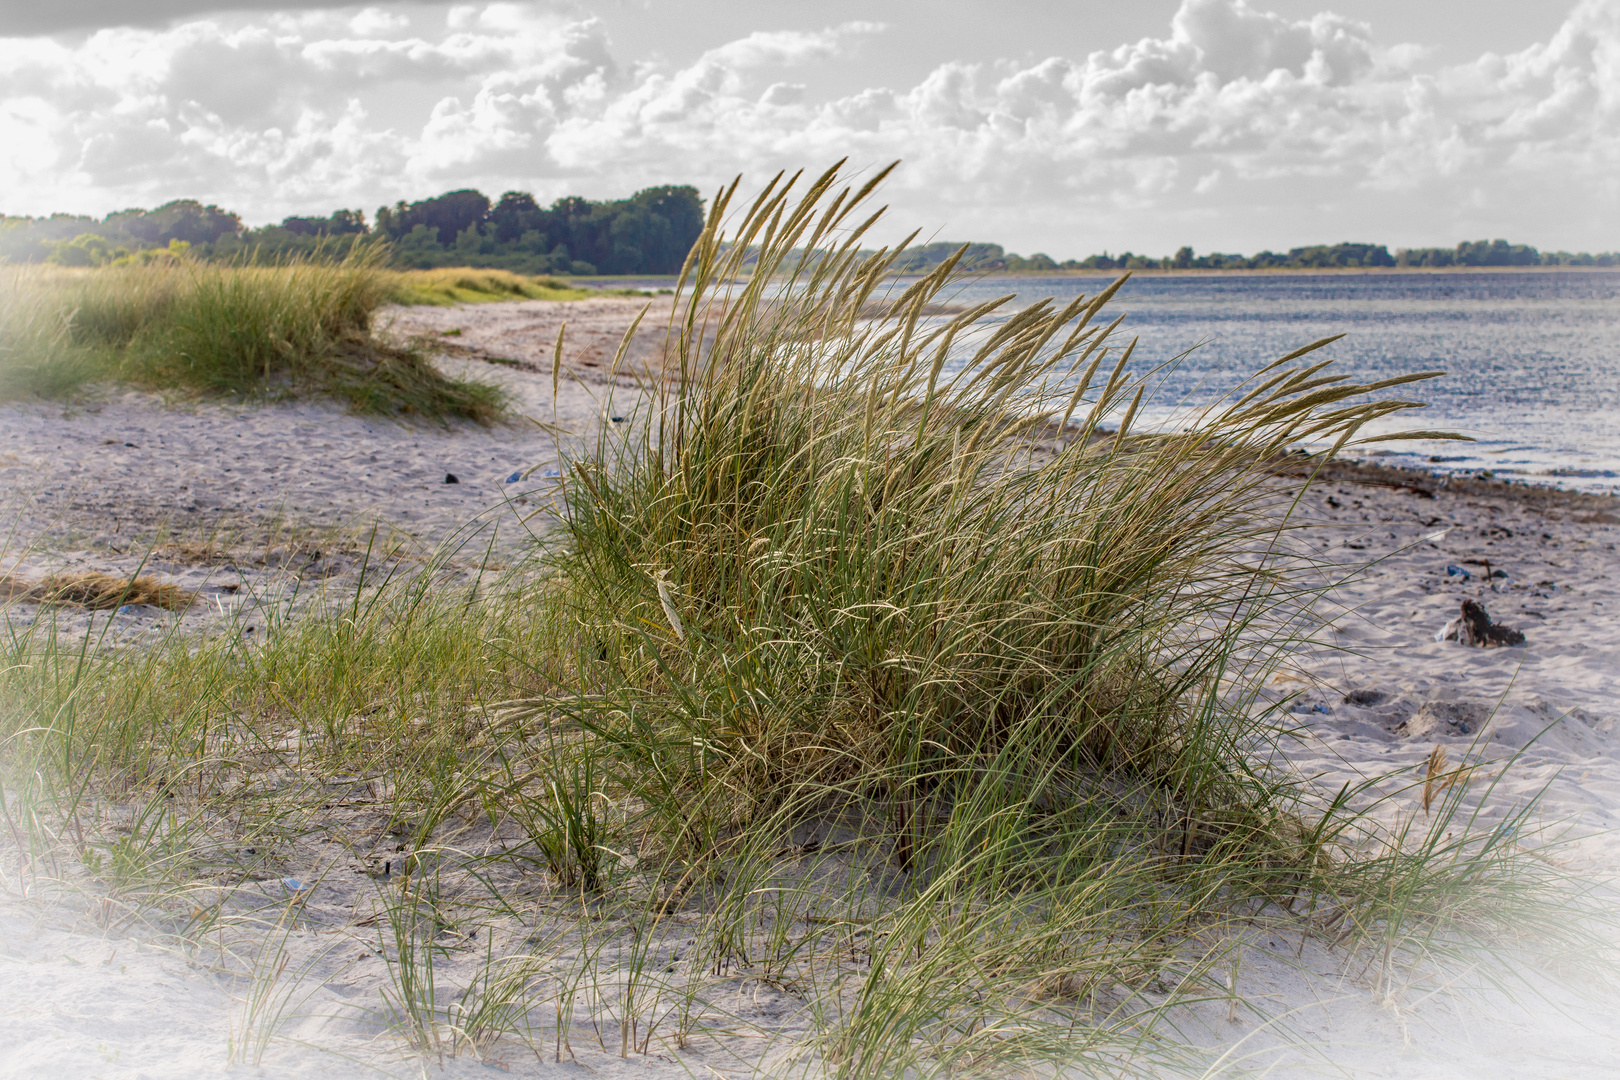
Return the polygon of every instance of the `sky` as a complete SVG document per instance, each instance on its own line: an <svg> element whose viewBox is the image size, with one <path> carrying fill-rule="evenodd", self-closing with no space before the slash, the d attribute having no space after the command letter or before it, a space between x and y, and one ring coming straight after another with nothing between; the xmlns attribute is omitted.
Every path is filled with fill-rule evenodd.
<svg viewBox="0 0 1620 1080"><path fill-rule="evenodd" d="M884 241L916 228L932 239L992 241L1061 259L1101 252L1252 251L1345 240L1423 247L1497 236L1547 249L1620 250L1620 0L902 0L598 0L342 5L306 0L53 0L0 0L0 213L89 215L190 197L238 211L250 224L423 198L460 187L614 199L658 183L693 183L706 195L738 174L753 188L781 169L818 171L846 156L854 173L902 162L883 192L891 208Z"/></svg>

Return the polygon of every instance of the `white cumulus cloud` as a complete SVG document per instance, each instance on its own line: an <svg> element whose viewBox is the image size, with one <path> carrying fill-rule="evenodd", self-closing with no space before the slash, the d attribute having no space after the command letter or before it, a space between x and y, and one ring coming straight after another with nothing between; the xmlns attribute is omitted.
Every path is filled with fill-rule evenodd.
<svg viewBox="0 0 1620 1080"><path fill-rule="evenodd" d="M779 168L820 167L841 156L869 166L904 159L889 194L901 221L1063 256L1129 244L1150 252L1193 241L1200 249L1356 238L1395 242L1448 242L1486 232L1553 246L1614 247L1620 182L1620 0L1581 0L1551 40L1451 68L1424 70L1421 47L1380 45L1371 26L1328 13L1292 20L1242 0L1185 0L1163 35L1084 55L1053 55L1036 63L966 64L945 58L918 84L820 93L816 65L846 57L881 25L855 22L815 32L760 30L710 50L685 66L619 63L597 22L544 4L496 3L412 10L410 19L377 7L238 20L200 19L160 30L103 31L71 46L46 39L0 39L0 211L105 210L190 195L237 207L252 220L425 196L459 186L608 196L661 181L715 185L742 171L760 179Z"/></svg>

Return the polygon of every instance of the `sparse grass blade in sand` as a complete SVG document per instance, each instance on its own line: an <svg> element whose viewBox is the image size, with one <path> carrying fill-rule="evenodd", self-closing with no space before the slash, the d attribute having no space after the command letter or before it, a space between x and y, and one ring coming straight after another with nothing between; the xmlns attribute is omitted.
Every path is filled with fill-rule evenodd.
<svg viewBox="0 0 1620 1080"><path fill-rule="evenodd" d="M90 270L37 267L7 268L0 283L0 396L61 395L95 378L115 378L158 389L187 388L207 393L254 397L318 394L338 398L357 412L490 422L500 414L504 396L492 385L445 377L413 346L384 340L374 332L373 317L397 290L396 275L386 269L384 248L360 246L342 261L304 260L276 266L215 265L176 259Z"/></svg>

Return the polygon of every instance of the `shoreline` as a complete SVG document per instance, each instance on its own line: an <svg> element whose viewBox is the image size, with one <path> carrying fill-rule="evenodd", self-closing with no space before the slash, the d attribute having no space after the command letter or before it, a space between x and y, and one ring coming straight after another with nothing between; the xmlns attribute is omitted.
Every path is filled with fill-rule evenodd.
<svg viewBox="0 0 1620 1080"><path fill-rule="evenodd" d="M1071 277L1116 277L1128 272L1134 277L1234 277L1257 276L1378 276L1495 275L1518 273L1535 274L1620 274L1620 266L1601 267L1597 266L1492 266L1488 267L1345 267L1297 268L1287 267L1198 269L1062 269L1042 271L968 271L970 276L1022 278ZM908 272L895 277L921 277L925 274Z"/></svg>
<svg viewBox="0 0 1620 1080"><path fill-rule="evenodd" d="M1256 276L1409 276L1535 274L1542 275L1620 274L1620 265L1606 267L1598 266L1359 267L1294 268L1288 267L1197 269L1061 269L1034 271L987 270L965 272L969 278L993 277L1016 278L1091 277L1113 278L1129 272L1133 277L1233 277ZM676 275L595 275L568 279L594 287L598 283L603 286L629 281L650 282L666 280L672 284L679 279ZM890 274L895 279L921 279L928 271L906 271Z"/></svg>
<svg viewBox="0 0 1620 1080"><path fill-rule="evenodd" d="M1484 479L1458 474L1435 473L1431 471L1348 459L1337 459L1323 466L1318 475L1318 483L1337 482L1410 490L1432 498L1436 491L1514 502L1541 514L1575 513L1604 514L1615 518L1607 524L1620 524L1620 494L1573 491L1523 480ZM1304 469L1280 474L1303 478Z"/></svg>

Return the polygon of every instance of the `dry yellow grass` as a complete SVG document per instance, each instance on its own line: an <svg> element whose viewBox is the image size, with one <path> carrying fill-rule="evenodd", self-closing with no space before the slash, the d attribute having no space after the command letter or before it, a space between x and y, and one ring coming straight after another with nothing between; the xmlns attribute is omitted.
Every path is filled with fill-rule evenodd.
<svg viewBox="0 0 1620 1080"><path fill-rule="evenodd" d="M1446 786L1441 778L1446 765L1446 752L1442 746L1436 745L1426 761L1425 776L1422 799L1423 810L1428 813L1434 796L1437 792L1436 785L1440 785L1439 790L1443 791Z"/></svg>
<svg viewBox="0 0 1620 1080"><path fill-rule="evenodd" d="M1469 766L1448 770L1447 754L1444 747L1437 744L1426 760L1422 802L1423 811L1427 814L1434 800L1452 786L1467 783L1473 771L1473 767Z"/></svg>
<svg viewBox="0 0 1620 1080"><path fill-rule="evenodd" d="M584 299L599 293L571 287L570 283L551 277L529 277L502 270L459 267L396 272L393 277L393 298L396 302L410 304L446 305L503 301L521 299L566 300Z"/></svg>
<svg viewBox="0 0 1620 1080"><path fill-rule="evenodd" d="M150 576L141 576L131 579L95 572L72 574L52 574L33 584L8 576L0 577L0 600L20 600L98 610L112 609L124 605L149 605L172 610L183 610L193 602L195 594L177 586L162 583Z"/></svg>

